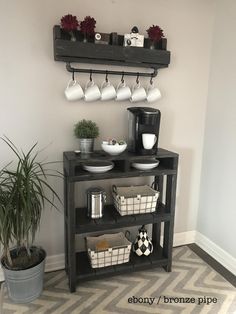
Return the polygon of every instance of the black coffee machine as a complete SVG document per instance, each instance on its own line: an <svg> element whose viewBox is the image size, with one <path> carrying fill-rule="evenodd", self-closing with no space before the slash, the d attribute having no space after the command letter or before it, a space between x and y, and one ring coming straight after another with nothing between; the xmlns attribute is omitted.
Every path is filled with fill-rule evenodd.
<svg viewBox="0 0 236 314"><path fill-rule="evenodd" d="M127 108L128 112L128 121L129 125L128 136L128 143L129 151L134 152L145 155L151 155L156 153L158 148L159 129L160 127L161 112L157 109L146 107L131 107ZM145 133L150 133L156 135L156 141L154 145L151 149L146 149L143 147L142 134Z"/></svg>

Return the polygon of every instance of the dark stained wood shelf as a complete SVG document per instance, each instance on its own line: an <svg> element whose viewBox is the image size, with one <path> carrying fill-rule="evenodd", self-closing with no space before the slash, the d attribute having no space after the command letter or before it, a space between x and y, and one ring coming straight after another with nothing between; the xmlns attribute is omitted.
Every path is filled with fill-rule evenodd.
<svg viewBox="0 0 236 314"><path fill-rule="evenodd" d="M85 43L79 37L79 32L76 32L77 41L72 42L61 29L59 25L55 25L53 30L54 38L54 61L73 62L95 64L104 64L122 66L142 67L149 68L154 68L156 69L168 67L170 60L170 52L163 49L153 49L138 47L125 47L122 45L107 45L97 44L89 42ZM166 46L166 43L162 46Z"/></svg>
<svg viewBox="0 0 236 314"><path fill-rule="evenodd" d="M77 280L80 282L86 280L92 280L107 277L105 276L118 275L127 272L136 271L146 269L150 269L151 267L164 266L168 265L168 258L164 256L163 248L160 245L154 248L153 253L148 256L144 256L138 257L135 253L131 252L130 261L127 263L101 268L94 269L90 267L90 263L87 252L82 252L76 253L76 270Z"/></svg>
<svg viewBox="0 0 236 314"><path fill-rule="evenodd" d="M170 213L167 212L164 204L158 203L156 211L152 213L140 214L121 216L117 211L113 205L106 205L104 210L104 214L102 218L96 219L92 219L87 216L87 208L76 208L76 214L75 233L79 234L98 231L114 229L125 227L141 225L146 224L151 224L155 223L159 221L168 221L170 218Z"/></svg>

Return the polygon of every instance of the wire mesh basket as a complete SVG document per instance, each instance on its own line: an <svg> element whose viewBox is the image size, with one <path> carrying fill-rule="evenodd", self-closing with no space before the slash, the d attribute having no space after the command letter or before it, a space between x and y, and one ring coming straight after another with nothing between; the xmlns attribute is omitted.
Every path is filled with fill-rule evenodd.
<svg viewBox="0 0 236 314"><path fill-rule="evenodd" d="M140 186L118 187L113 184L112 190L113 200L115 207L120 214L122 216L136 214L150 213L156 210L157 201L160 193L147 185Z"/></svg>
<svg viewBox="0 0 236 314"><path fill-rule="evenodd" d="M94 237L86 237L87 244L88 254L92 269L93 268L100 268L129 262L132 243L128 240L122 232L112 234L105 234L100 236ZM97 244L102 242L100 241L106 241L109 245L108 249L101 250L97 250Z"/></svg>

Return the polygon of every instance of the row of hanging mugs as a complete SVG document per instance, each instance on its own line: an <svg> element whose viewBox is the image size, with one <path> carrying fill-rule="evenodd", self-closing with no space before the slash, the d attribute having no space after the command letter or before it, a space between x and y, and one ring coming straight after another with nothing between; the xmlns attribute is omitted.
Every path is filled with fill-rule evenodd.
<svg viewBox="0 0 236 314"><path fill-rule="evenodd" d="M159 89L155 87L153 82L153 78L151 77L149 86L146 90L141 84L139 78L139 74L137 74L136 83L132 88L126 85L123 74L120 82L116 89L108 79L108 75L106 73L106 77L100 88L95 83L92 77L92 73L90 73L90 79L85 86L85 91L81 86L75 79L73 72L72 78L69 82L65 90L65 96L68 101L74 101L83 99L87 102L90 102L99 100L106 101L110 100L123 101L130 100L131 102L135 102L146 101L150 103L159 100L161 97L161 93Z"/></svg>

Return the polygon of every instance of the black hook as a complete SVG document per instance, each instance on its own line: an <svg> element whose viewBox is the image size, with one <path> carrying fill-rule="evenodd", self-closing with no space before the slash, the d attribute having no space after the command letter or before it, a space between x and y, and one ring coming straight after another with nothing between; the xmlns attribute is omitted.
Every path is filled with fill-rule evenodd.
<svg viewBox="0 0 236 314"><path fill-rule="evenodd" d="M90 69L90 81L92 81L92 69Z"/></svg>
<svg viewBox="0 0 236 314"><path fill-rule="evenodd" d="M153 73L151 75L150 82L151 86L153 83Z"/></svg>
<svg viewBox="0 0 236 314"><path fill-rule="evenodd" d="M124 83L124 72L122 72L121 83Z"/></svg>
<svg viewBox="0 0 236 314"><path fill-rule="evenodd" d="M72 75L72 79L74 82L75 78L75 72L73 68Z"/></svg>
<svg viewBox="0 0 236 314"><path fill-rule="evenodd" d="M106 69L106 74L105 81L108 82L108 71Z"/></svg>
<svg viewBox="0 0 236 314"><path fill-rule="evenodd" d="M136 83L139 84L139 71L137 74Z"/></svg>

